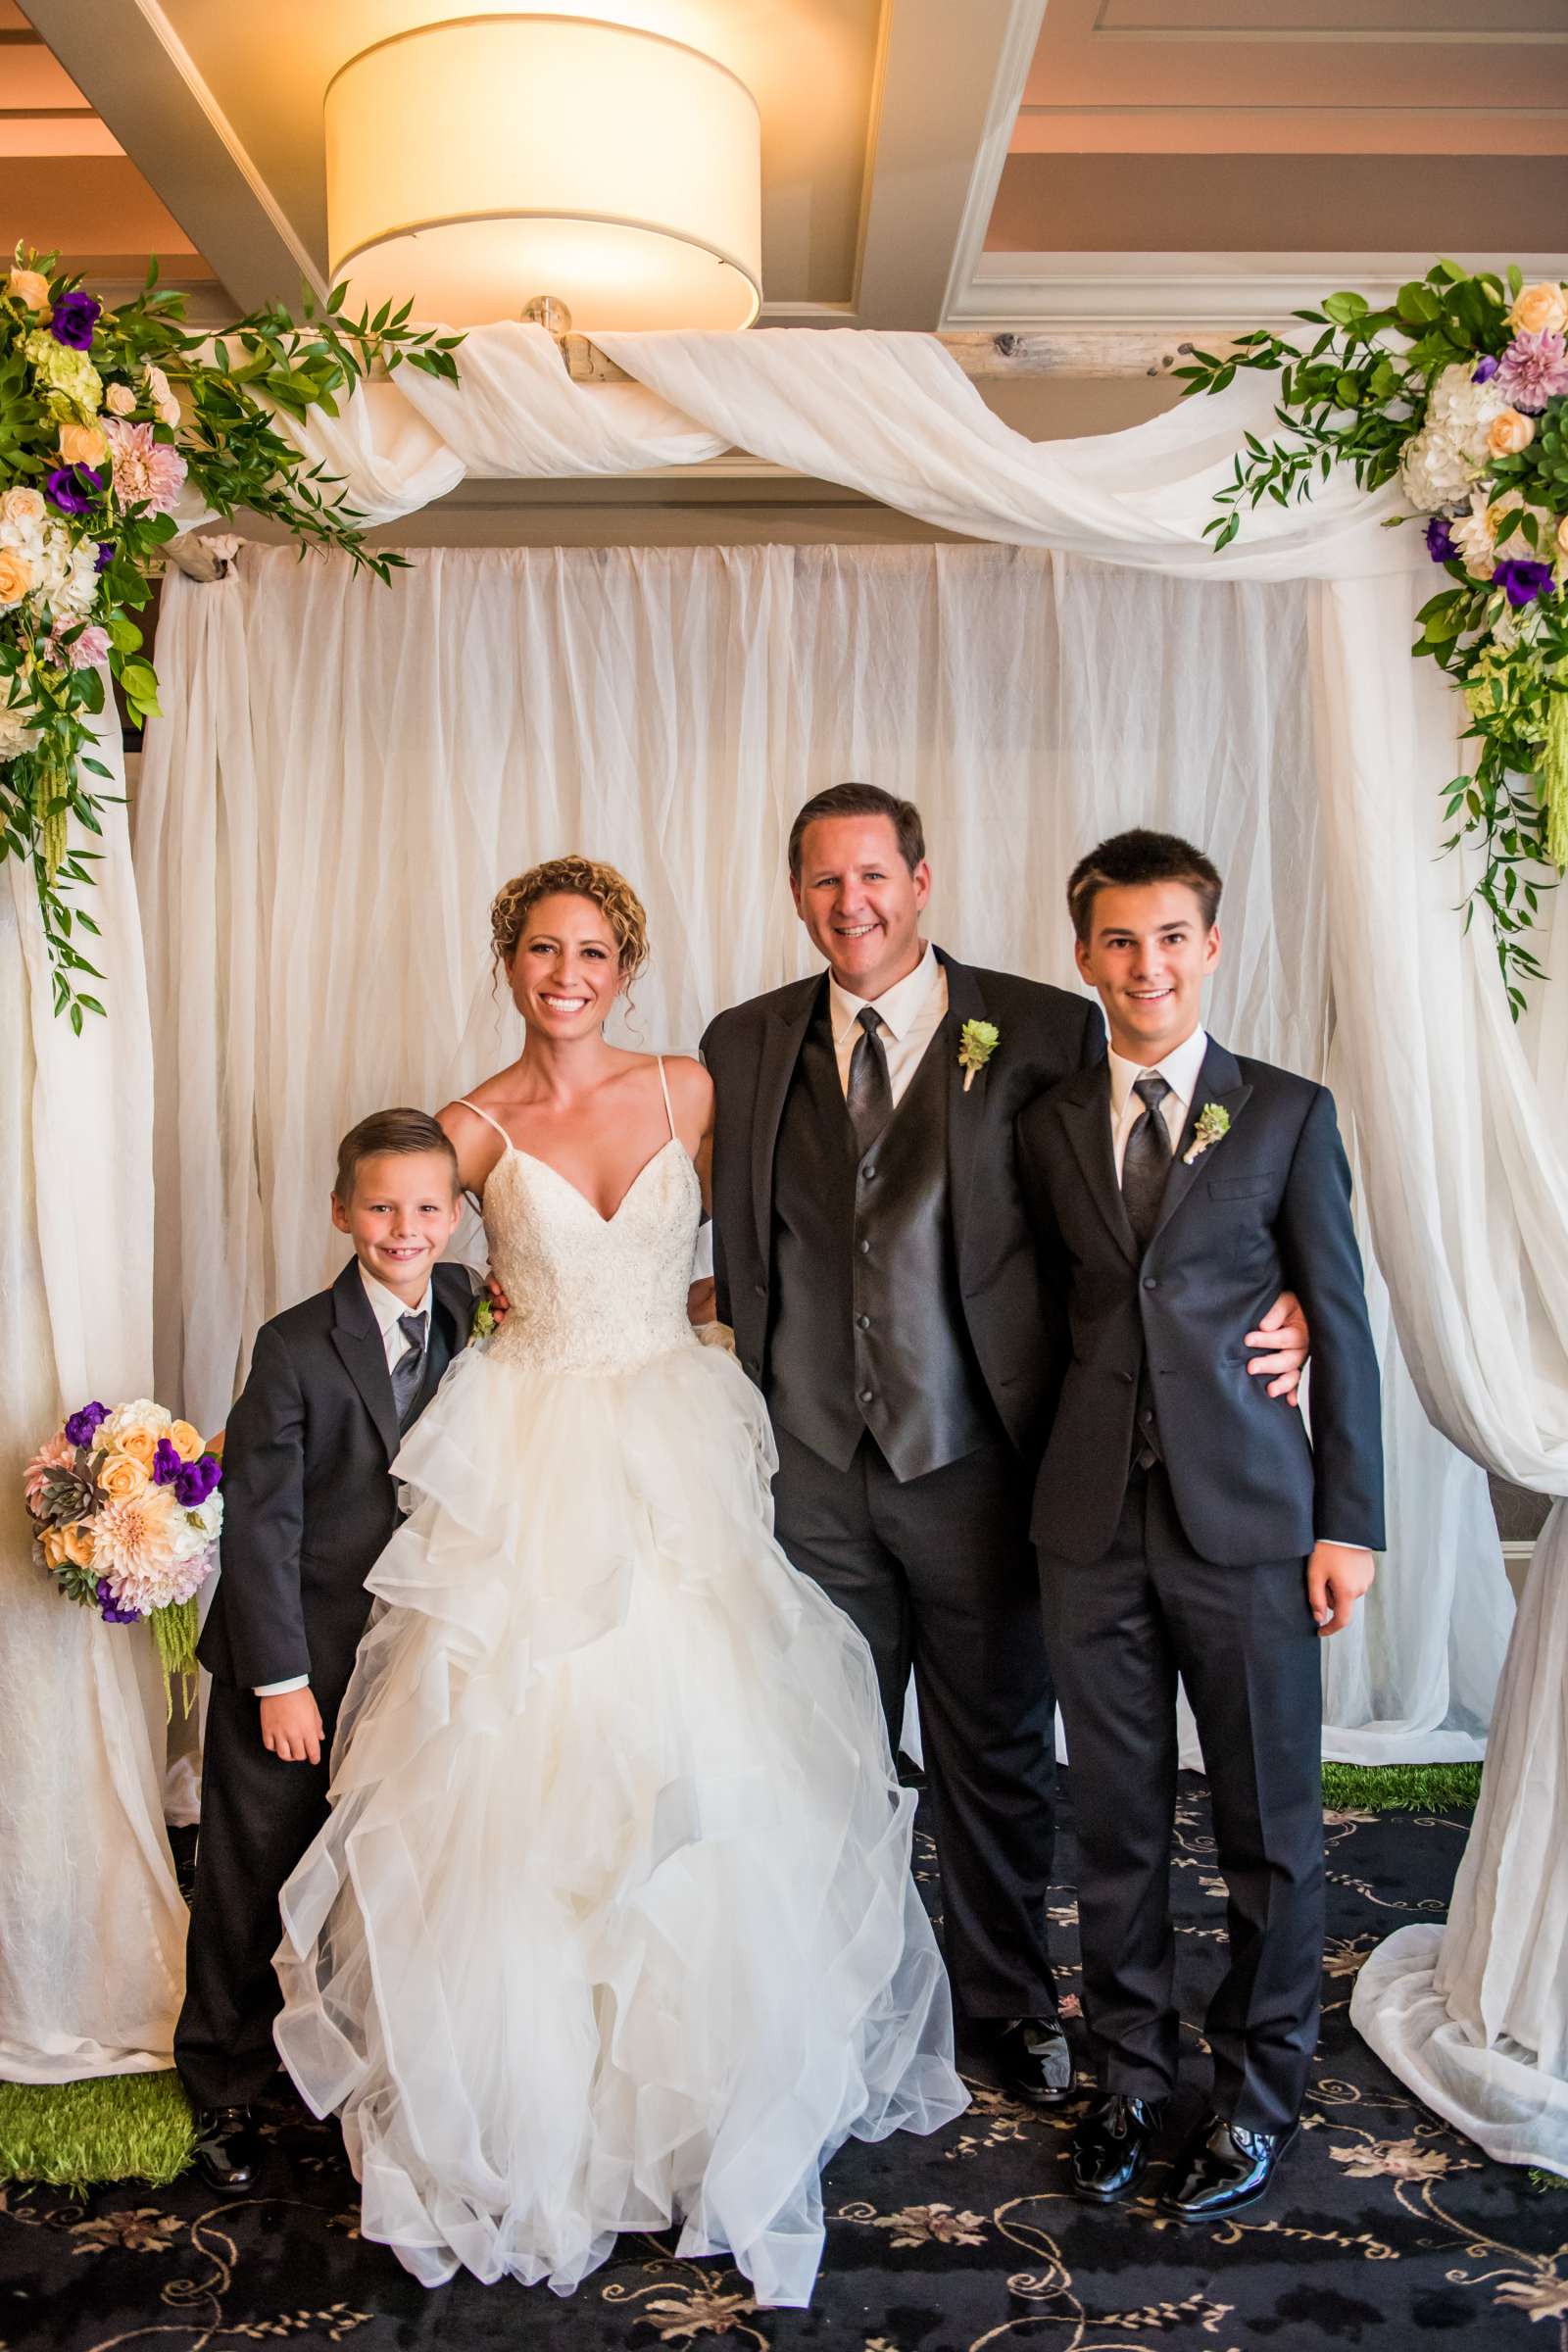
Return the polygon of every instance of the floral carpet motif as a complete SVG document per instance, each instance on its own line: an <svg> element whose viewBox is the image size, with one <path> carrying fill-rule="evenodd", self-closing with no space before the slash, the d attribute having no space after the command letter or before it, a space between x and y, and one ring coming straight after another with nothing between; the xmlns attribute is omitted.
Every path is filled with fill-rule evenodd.
<svg viewBox="0 0 1568 2352"><path fill-rule="evenodd" d="M1412 2101L1348 2028L1351 1980L1369 1949L1398 1924L1442 1916L1468 1824L1464 1813L1326 1812L1330 1921L1324 2026L1301 2135L1268 2203L1217 2230L1188 2230L1153 2217L1161 2166L1133 2204L1103 2212L1078 2207L1066 2192L1065 2123L1044 2120L973 2078L974 2107L934 2139L848 2146L826 2173L827 2253L810 2312L759 2311L732 2267L674 2260L671 2239L629 2236L572 2299L466 2278L427 2293L381 2248L359 2239L357 2192L336 2135L281 2095L266 2118L271 2158L258 2197L217 2201L190 2176L162 2191L122 2182L76 2200L54 2188L0 2190L0 2352L119 2352L127 2344L182 2352L266 2343L386 2352L504 2346L524 2352L1262 2352L1337 2346L1399 2352L1429 2339L1494 2352L1568 2352L1568 2194L1491 2162ZM1184 1778L1174 1869L1183 2016L1198 2019L1220 1967L1225 1912L1202 1782ZM1070 1800L1051 1928L1069 2021L1078 2007ZM1197 2118L1207 2077L1201 2036L1190 2026L1176 2131ZM922 1835L919 1871L929 1900L940 1901L935 1848Z"/></svg>

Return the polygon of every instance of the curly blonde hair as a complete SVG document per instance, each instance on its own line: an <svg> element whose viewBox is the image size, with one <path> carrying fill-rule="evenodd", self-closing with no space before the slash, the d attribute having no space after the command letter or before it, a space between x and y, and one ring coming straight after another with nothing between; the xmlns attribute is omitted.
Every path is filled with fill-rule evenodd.
<svg viewBox="0 0 1568 2352"><path fill-rule="evenodd" d="M542 862L504 884L491 905L492 956L498 976L515 953L534 904L552 895L572 895L589 901L601 911L616 943L620 972L629 983L642 970L649 954L646 911L630 885L615 868L576 855L570 855Z"/></svg>

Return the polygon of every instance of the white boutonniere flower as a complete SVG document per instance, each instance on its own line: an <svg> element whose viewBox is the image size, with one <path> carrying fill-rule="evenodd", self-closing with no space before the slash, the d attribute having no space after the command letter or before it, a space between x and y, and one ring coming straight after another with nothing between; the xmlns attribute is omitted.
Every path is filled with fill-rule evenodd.
<svg viewBox="0 0 1568 2352"><path fill-rule="evenodd" d="M963 1022L957 1059L965 1073L963 1091L968 1092L977 1073L984 1068L1000 1044L1000 1031L990 1022L972 1019Z"/></svg>
<svg viewBox="0 0 1568 2352"><path fill-rule="evenodd" d="M1222 1139L1229 1131L1231 1122L1229 1113L1222 1104L1210 1102L1203 1106L1196 1125L1194 1141L1183 1155L1184 1162L1190 1164L1196 1161L1209 1147Z"/></svg>

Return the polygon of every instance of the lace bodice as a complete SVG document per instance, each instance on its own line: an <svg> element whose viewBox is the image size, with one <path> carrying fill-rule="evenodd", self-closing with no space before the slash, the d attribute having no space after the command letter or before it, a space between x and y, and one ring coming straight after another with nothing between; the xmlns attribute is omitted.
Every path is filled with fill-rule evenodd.
<svg viewBox="0 0 1568 2352"><path fill-rule="evenodd" d="M687 1317L687 1298L702 1200L696 1169L673 1134L641 1170L608 1221L557 1169L517 1149L509 1139L485 1185L483 1218L492 1263L512 1309L489 1347L492 1356L524 1361L536 1370L597 1375L629 1371L673 1348L698 1345Z"/></svg>

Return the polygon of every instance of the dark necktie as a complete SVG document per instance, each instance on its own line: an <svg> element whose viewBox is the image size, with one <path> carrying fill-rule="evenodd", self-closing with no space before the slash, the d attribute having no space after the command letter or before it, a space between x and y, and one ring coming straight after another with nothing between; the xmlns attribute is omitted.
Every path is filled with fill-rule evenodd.
<svg viewBox="0 0 1568 2352"><path fill-rule="evenodd" d="M1171 1163L1171 1144L1161 1105L1171 1091L1167 1082L1155 1071L1137 1079L1133 1090L1145 1107L1128 1136L1123 1160L1121 1188L1128 1216L1141 1249L1147 1248L1157 1221L1161 1198Z"/></svg>
<svg viewBox="0 0 1568 2352"><path fill-rule="evenodd" d="M397 1325L409 1344L406 1353L392 1366L391 1375L394 1405L400 1430L406 1425L410 1409L420 1385L425 1364L426 1317L423 1312L400 1315Z"/></svg>
<svg viewBox="0 0 1568 2352"><path fill-rule="evenodd" d="M861 1030L851 1058L845 1100L856 1138L858 1156L862 1156L880 1137L893 1113L891 1084L884 1048L878 1032L879 1016L873 1006L863 1006L857 1017Z"/></svg>

